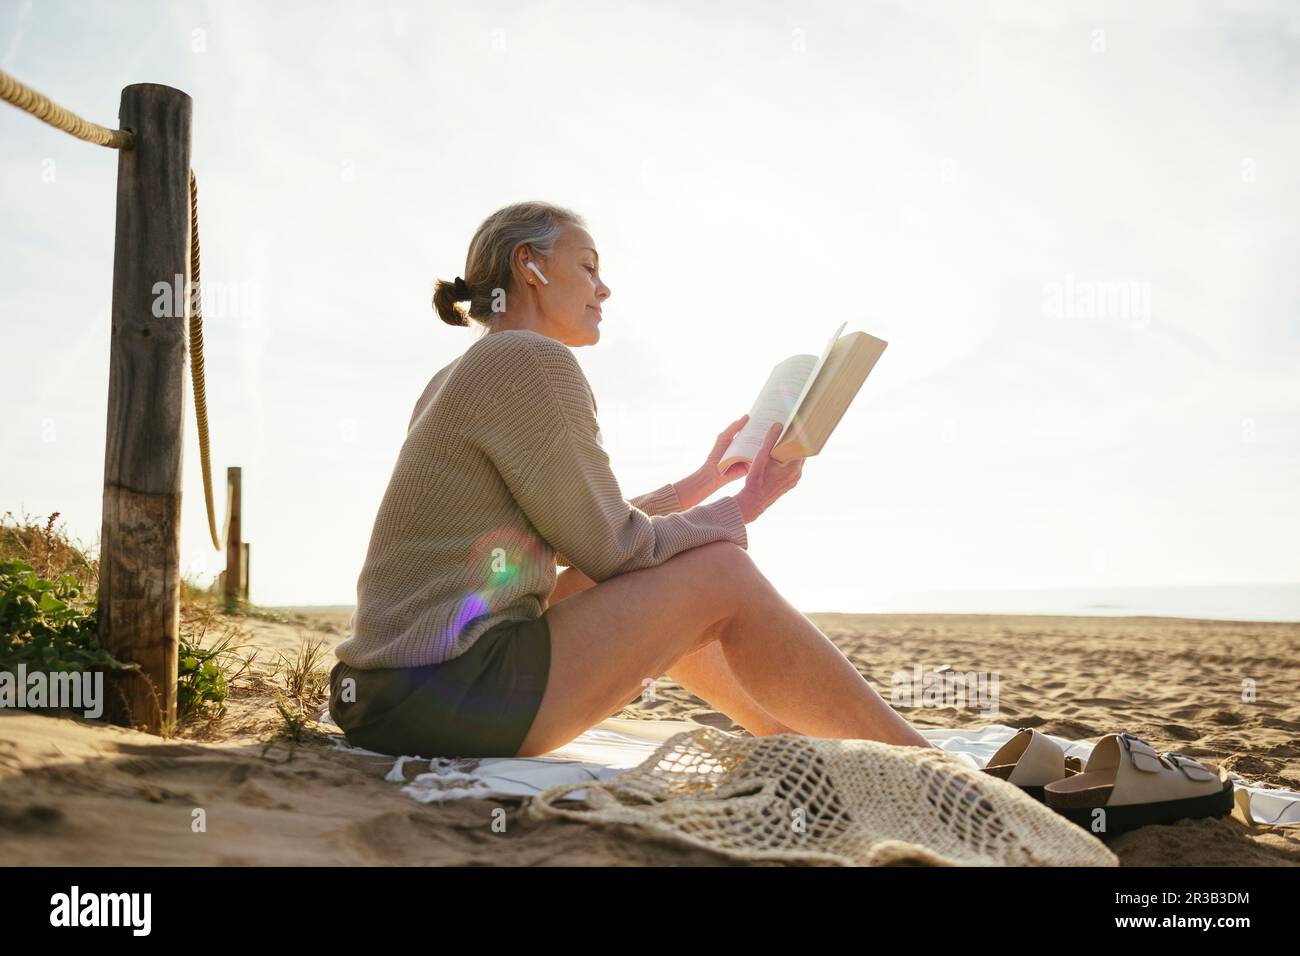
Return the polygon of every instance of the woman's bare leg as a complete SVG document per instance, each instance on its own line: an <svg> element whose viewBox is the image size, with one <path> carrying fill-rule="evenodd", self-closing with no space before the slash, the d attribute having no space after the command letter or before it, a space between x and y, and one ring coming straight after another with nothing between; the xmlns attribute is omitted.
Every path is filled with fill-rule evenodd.
<svg viewBox="0 0 1300 956"><path fill-rule="evenodd" d="M567 567L557 575L557 583L548 599L548 606L591 587L595 586L595 582L576 568Z"/></svg>
<svg viewBox="0 0 1300 956"><path fill-rule="evenodd" d="M715 641L678 659L666 673L671 679L755 736L765 736L781 733L794 733L793 729L777 720L745 691L733 674L719 643ZM557 576L557 584L549 600L550 605L595 586L595 582L577 569L570 567Z"/></svg>
<svg viewBox="0 0 1300 956"><path fill-rule="evenodd" d="M645 682L670 671L679 660L717 642L739 686L781 725L813 736L880 740L888 743L932 746L882 699L827 637L777 593L745 551L731 542L717 542L681 553L657 567L624 574L565 597L546 610L553 648L548 684L539 712L520 750L520 756L539 755L564 744L631 702L640 694Z"/></svg>
<svg viewBox="0 0 1300 956"><path fill-rule="evenodd" d="M767 736L782 733L798 733L793 729L778 720L749 694L737 679L728 662L720 642L715 641L694 652L679 658L667 672L669 677L756 736Z"/></svg>

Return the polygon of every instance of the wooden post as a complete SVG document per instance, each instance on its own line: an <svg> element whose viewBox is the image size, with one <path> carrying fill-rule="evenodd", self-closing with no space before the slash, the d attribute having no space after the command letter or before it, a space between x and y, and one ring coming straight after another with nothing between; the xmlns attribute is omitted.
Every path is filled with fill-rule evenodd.
<svg viewBox="0 0 1300 956"><path fill-rule="evenodd" d="M158 731L175 720L179 618L181 499L190 207L188 182L191 153L191 98L182 91L155 84L135 84L122 90L118 122L136 135L134 149L119 151L103 510L98 601L101 645L117 658L141 664L141 674L119 680L105 705L108 718Z"/></svg>
<svg viewBox="0 0 1300 956"><path fill-rule="evenodd" d="M250 544L244 541L241 565L241 593L242 599L246 602L250 600L250 582L251 578L250 563Z"/></svg>
<svg viewBox="0 0 1300 956"><path fill-rule="evenodd" d="M241 467L227 467L227 523L225 532L226 552L226 566L223 597L227 605L237 603L243 581L241 570L243 556L241 518Z"/></svg>

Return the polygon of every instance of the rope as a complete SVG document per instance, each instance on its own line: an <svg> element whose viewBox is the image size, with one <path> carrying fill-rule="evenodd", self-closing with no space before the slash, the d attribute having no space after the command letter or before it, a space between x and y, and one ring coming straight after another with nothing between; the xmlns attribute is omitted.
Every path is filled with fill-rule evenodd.
<svg viewBox="0 0 1300 956"><path fill-rule="evenodd" d="M0 98L27 112L45 122L88 142L112 148L131 149L134 145L134 136L129 131L109 129L87 121L58 105L4 71L0 69Z"/></svg>
<svg viewBox="0 0 1300 956"><path fill-rule="evenodd" d="M191 168L189 180L191 207L191 273L192 285L189 300L190 311L189 320L190 356L196 418L198 427L202 473L207 514L212 541L216 550L221 551L222 545L216 528L210 458L203 351L203 332L200 290L200 252L198 214L198 188L195 173Z"/></svg>

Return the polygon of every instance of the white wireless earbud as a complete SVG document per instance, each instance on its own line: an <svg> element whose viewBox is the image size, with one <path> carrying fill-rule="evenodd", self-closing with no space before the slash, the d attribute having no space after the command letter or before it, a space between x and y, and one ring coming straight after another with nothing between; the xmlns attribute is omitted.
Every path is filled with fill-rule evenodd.
<svg viewBox="0 0 1300 956"><path fill-rule="evenodd" d="M532 270L538 277L544 285L548 285L549 283L545 276L540 271L538 266L531 260L526 263L526 267Z"/></svg>

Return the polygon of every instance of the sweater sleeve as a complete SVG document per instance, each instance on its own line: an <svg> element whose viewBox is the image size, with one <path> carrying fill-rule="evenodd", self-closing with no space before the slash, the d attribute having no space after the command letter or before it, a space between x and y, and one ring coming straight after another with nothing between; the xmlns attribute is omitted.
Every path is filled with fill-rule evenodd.
<svg viewBox="0 0 1300 956"><path fill-rule="evenodd" d="M661 515L674 513L681 510L681 503L674 484L670 483L653 491L630 499L630 503L648 515ZM571 566L571 562L563 553L556 551L556 564L563 566Z"/></svg>
<svg viewBox="0 0 1300 956"><path fill-rule="evenodd" d="M747 532L736 498L728 496L675 514L649 515L624 498L600 441L591 391L576 357L565 344L538 334L524 334L502 341L479 379L485 387L472 427L472 437L498 470L521 509L542 537L586 575L597 583L626 572L659 565L680 552L717 540L729 540L747 548Z"/></svg>
<svg viewBox="0 0 1300 956"><path fill-rule="evenodd" d="M681 504L674 484L670 483L653 491L631 499L631 504L648 515L663 515L675 513L681 510Z"/></svg>

